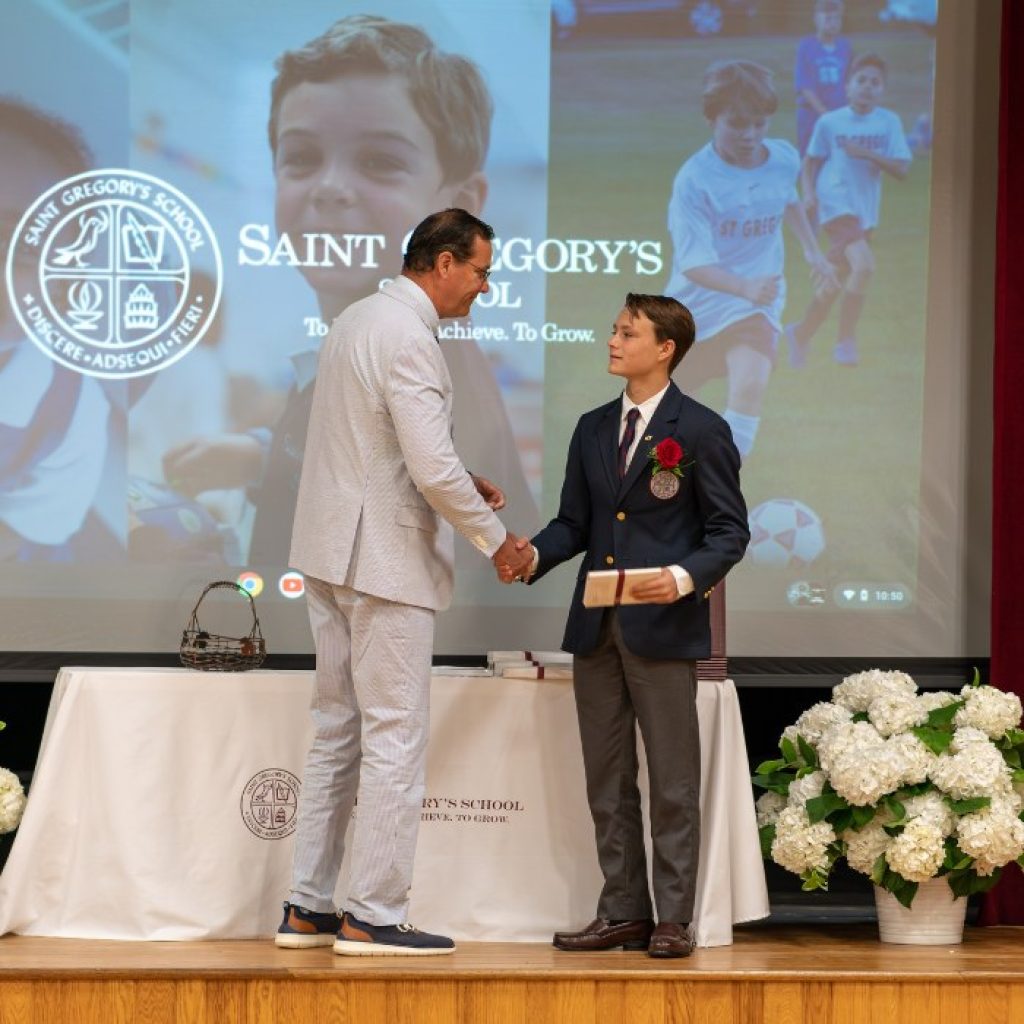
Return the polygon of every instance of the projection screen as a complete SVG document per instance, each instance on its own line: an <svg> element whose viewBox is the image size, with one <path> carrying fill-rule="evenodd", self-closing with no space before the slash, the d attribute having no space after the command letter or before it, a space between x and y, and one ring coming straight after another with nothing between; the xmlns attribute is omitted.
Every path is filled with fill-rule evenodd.
<svg viewBox="0 0 1024 1024"><path fill-rule="evenodd" d="M506 489L508 528L530 534L556 514L568 439L579 415L619 394L622 381L607 374L607 333L628 291L676 294L695 309L699 342L675 374L681 388L756 433L741 471L754 540L727 583L731 655L956 657L979 653L961 626L972 585L965 566L966 366L973 343L965 313L979 268L957 227L990 213L963 157L976 138L974 40L986 6L848 0L829 35L812 0L555 1L348 0L140 0L93 6L58 0L27 0L3 12L0 200L5 278L0 316L0 651L173 651L190 608L206 581L237 578L254 596L272 652L310 652L301 576L288 568L290 521L318 347L333 316L399 271L403 240L422 216L447 203L474 208L496 231L491 287L466 320L444 322L441 341L456 390L454 442L465 464ZM459 541L455 605L438 619L437 652L474 655L491 648L557 649L577 562L532 587L499 585L488 562ZM871 262L856 288L833 298L812 338L792 333L816 318L811 269L785 210L804 207L800 162L808 152L817 172L816 238L841 277L855 270L827 209L827 190L873 193L878 214L860 225ZM721 155L723 118L704 116L707 82L755 64L777 106L755 126L770 158L742 175ZM754 380L716 347L716 331L736 319L737 295L702 286L690 271L711 263L743 281L768 282L765 300L738 299L771 327L768 370ZM856 66L876 76L870 111L850 105ZM375 54L369 36L397 39L407 58ZM870 153L903 167L906 175L880 169Z"/></svg>

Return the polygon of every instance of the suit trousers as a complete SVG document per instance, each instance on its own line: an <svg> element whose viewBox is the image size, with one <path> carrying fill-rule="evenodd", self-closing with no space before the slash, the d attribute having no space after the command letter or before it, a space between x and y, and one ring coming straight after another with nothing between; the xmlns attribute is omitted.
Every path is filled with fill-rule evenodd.
<svg viewBox="0 0 1024 1024"><path fill-rule="evenodd" d="M316 683L312 709L315 731L304 771L293 860L291 901L312 911L334 911L334 895L344 854L346 830L358 797L353 826L349 888L344 907L358 918L374 925L405 923L424 791L429 718L430 675L434 627L434 611L387 600L306 576L306 600L316 649Z"/></svg>
<svg viewBox="0 0 1024 1024"><path fill-rule="evenodd" d="M700 829L700 746L696 704L696 662L691 660L645 658L632 653L624 643L617 609L606 610L598 645L591 654L574 656L574 683L589 805L594 823L598 860L605 880L597 908L598 916L611 919L644 919L652 916L638 778L637 722L644 742L648 766L654 902L659 921L686 923L692 921L699 853Z"/></svg>

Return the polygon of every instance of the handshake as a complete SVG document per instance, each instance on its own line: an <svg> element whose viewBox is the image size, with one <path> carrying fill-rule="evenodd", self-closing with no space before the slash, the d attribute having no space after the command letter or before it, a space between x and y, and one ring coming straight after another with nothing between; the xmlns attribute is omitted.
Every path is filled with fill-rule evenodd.
<svg viewBox="0 0 1024 1024"><path fill-rule="evenodd" d="M519 580L526 581L531 574L535 550L526 537L520 537L509 531L505 540L492 557L498 578L503 583L509 584Z"/></svg>
<svg viewBox="0 0 1024 1024"><path fill-rule="evenodd" d="M526 580L530 576L535 550L525 537L519 537L511 532L507 532L505 540L491 558L501 583L509 584L518 580ZM490 508L495 512L505 507L506 501L503 491L488 479L475 474L470 475L476 490Z"/></svg>

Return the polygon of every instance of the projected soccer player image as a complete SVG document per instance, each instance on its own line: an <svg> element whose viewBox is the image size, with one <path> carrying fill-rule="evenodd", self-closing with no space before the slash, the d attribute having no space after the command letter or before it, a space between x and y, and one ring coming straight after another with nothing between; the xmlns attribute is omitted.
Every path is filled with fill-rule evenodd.
<svg viewBox="0 0 1024 1024"><path fill-rule="evenodd" d="M743 459L751 455L759 428L764 394L773 369L786 293L783 222L788 223L800 243L817 295L825 296L838 287L834 272L822 253L807 220L796 189L800 163L792 144L782 139L766 137L770 118L779 105L770 70L751 61L716 61L705 73L702 94L703 113L711 130L711 140L685 162L674 180L668 211L668 226L673 242L672 271L666 291L691 309L698 328L694 351L679 372L678 384L692 394L711 378L725 376L728 382L725 417Z"/></svg>
<svg viewBox="0 0 1024 1024"><path fill-rule="evenodd" d="M814 33L803 38L798 43L794 68L794 85L797 98L796 126L797 130L797 144L801 157L805 154L815 124L821 115L846 103L844 85L852 54L850 39L841 34L844 8L842 0L815 0L813 17Z"/></svg>
<svg viewBox="0 0 1024 1024"><path fill-rule="evenodd" d="M839 302L838 335L832 356L840 366L857 367L861 357L856 334L876 262L870 239L879 221L883 173L901 181L906 177L912 156L899 115L879 105L885 89L887 63L877 54L863 54L853 60L845 87L849 104L823 116L815 126L803 167L804 204L817 217L832 246L828 255L843 275L843 288ZM835 293L816 295L800 321L787 327L790 364L801 369L806 363L809 343L828 315L835 298Z"/></svg>
<svg viewBox="0 0 1024 1024"><path fill-rule="evenodd" d="M372 15L343 16L318 37L278 58L272 89L268 131L274 171L275 226L280 240L299 254L318 244L325 258L300 261L299 270L315 294L322 322L327 325L353 302L369 294L400 269L404 237L424 215L453 206L481 213L489 192L483 168L489 145L494 104L479 67L466 57L442 51L420 27ZM284 566L316 367L318 341L292 356L294 379L281 417L275 424L229 435L196 438L171 448L162 460L167 481L189 495L227 487L246 487L255 507L248 563ZM473 339L462 336L444 348L459 400L455 437L469 467L501 483L517 521L529 530L538 516L490 362ZM351 238L359 239L353 258L337 258L337 250L352 246Z"/></svg>
<svg viewBox="0 0 1024 1024"><path fill-rule="evenodd" d="M861 593L897 592L901 599L871 611L912 610L915 581L928 568L918 534L931 517L921 504L929 436L924 427L933 336L927 332L931 155L925 141L907 140L916 155L903 180L882 185L875 227L860 238L835 239L820 229L810 241L796 207L803 204L795 69L813 39L825 55L876 53L885 61L884 90L874 103L893 112L907 129L931 111L935 69L933 35L861 5L787 0L758 7L740 30L695 40L683 19L652 21L580 10L581 29L553 45L549 234L564 237L628 238L659 249L656 279L693 311L699 340L678 373L677 384L728 419L744 456L743 482L750 503L753 540L730 589L730 639L741 650L752 635L757 651L784 646L785 629L800 630L799 620L844 612L826 627L841 632L846 614L862 611ZM548 346L545 379L558 382L568 402L583 403L607 388L575 348ZM600 303L606 277L581 275L553 277L548 289L548 317L566 322ZM835 264L826 257L839 241L877 263L857 318L857 279L846 251ZM573 426L562 406L546 408L545 439L552 452ZM739 67L746 69L739 101L704 109ZM797 354L780 330L796 323L799 343L818 309L828 316ZM858 370L836 361L835 341L853 334ZM790 587L799 583L825 598L791 612ZM563 465L545 454L545 507L558 484ZM650 280L625 268L620 284L630 291L650 292ZM822 158L815 210L825 219L826 174ZM822 130L851 102L841 80L841 105L821 115ZM771 630L758 615L770 609L782 623ZM828 105L837 95L822 89L814 93ZM899 132L893 123L886 138L898 145Z"/></svg>
<svg viewBox="0 0 1024 1024"><path fill-rule="evenodd" d="M59 365L26 337L12 311L8 291L23 295L35 288L37 255L22 238L11 240L23 212L50 186L92 167L92 158L78 132L65 122L16 98L0 98L0 242L9 281L0 292L0 561L90 562L118 558L123 550L123 471L116 468L117 455L123 452L123 415L110 400L120 388Z"/></svg>

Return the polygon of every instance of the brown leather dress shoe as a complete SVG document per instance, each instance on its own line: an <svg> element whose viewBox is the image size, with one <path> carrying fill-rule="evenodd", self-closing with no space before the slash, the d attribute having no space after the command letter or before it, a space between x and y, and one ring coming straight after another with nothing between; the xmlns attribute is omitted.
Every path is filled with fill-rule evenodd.
<svg viewBox="0 0 1024 1024"><path fill-rule="evenodd" d="M693 932L689 925L667 922L661 922L655 927L649 943L648 950L649 956L657 958L676 958L689 957L695 946L695 940Z"/></svg>
<svg viewBox="0 0 1024 1024"><path fill-rule="evenodd" d="M647 948L655 923L649 919L615 922L598 917L579 932L558 932L554 934L553 941L555 948L565 951L601 951L614 949L621 947L626 950L642 950Z"/></svg>

